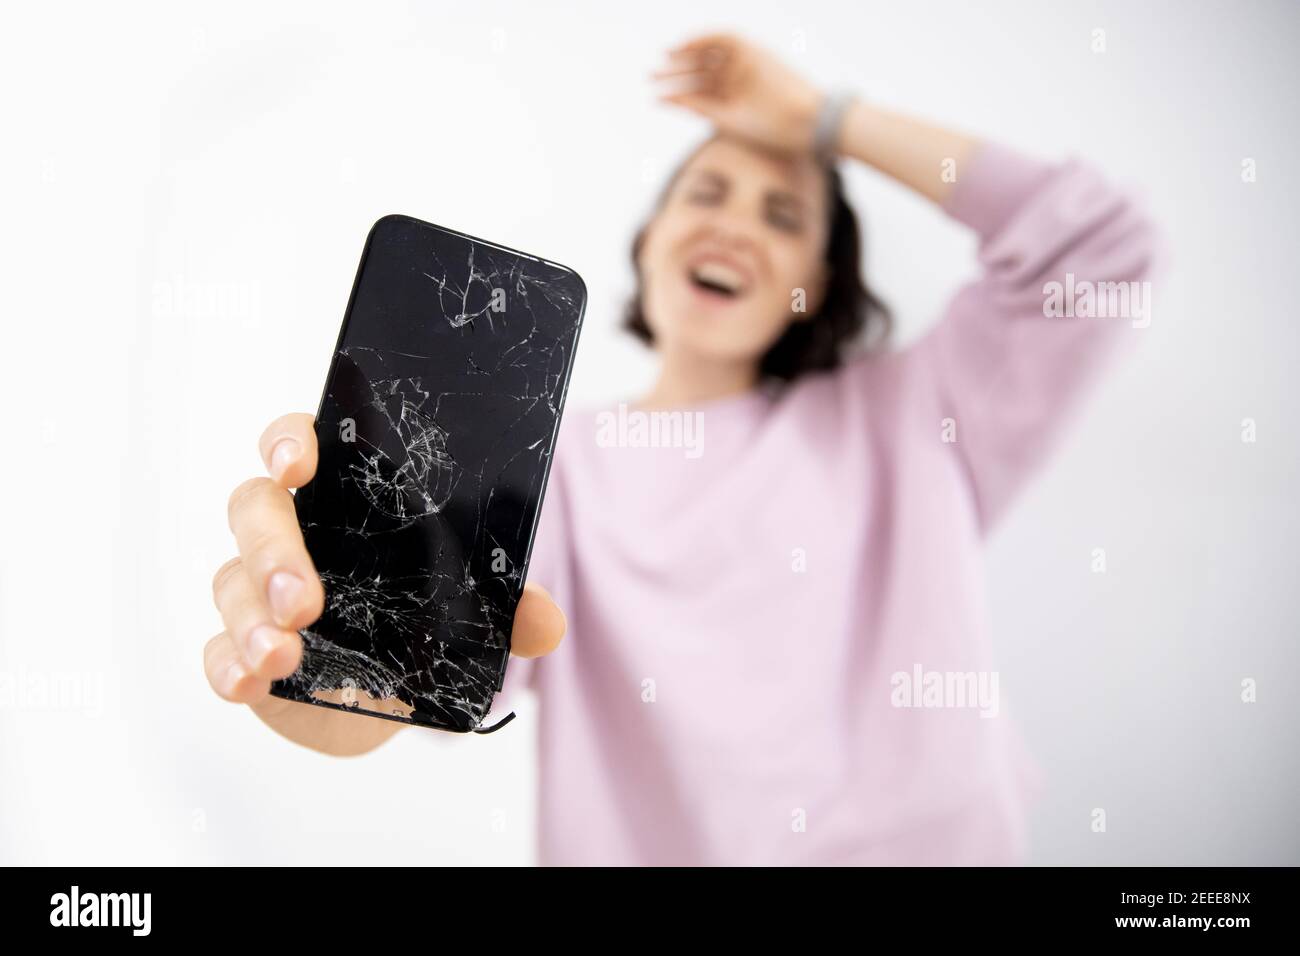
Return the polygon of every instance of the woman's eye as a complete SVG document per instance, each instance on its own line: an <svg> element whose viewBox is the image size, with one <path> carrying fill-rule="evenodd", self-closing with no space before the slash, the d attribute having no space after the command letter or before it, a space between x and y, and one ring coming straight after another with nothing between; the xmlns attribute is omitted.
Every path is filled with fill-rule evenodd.
<svg viewBox="0 0 1300 956"><path fill-rule="evenodd" d="M778 212L771 212L768 216L768 221L777 228L787 232L796 233L801 230L801 223L797 216Z"/></svg>
<svg viewBox="0 0 1300 956"><path fill-rule="evenodd" d="M702 204L715 205L720 201L721 195L718 191L693 191L687 194L687 201Z"/></svg>

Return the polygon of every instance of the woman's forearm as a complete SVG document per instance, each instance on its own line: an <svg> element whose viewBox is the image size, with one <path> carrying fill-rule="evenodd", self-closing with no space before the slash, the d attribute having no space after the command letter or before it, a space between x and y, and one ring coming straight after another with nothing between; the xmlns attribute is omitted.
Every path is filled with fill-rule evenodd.
<svg viewBox="0 0 1300 956"><path fill-rule="evenodd" d="M751 141L780 153L796 153L814 149L820 111L826 106L825 92L770 53L729 34L711 34L697 38L671 51L667 63L653 75L668 86L659 99L690 109L712 122L719 132ZM944 203L979 141L965 135L884 110L865 100L856 100L840 117L836 146L839 155L863 161L937 203Z"/></svg>
<svg viewBox="0 0 1300 956"><path fill-rule="evenodd" d="M972 155L979 143L977 139L880 108L860 100L850 105L841 121L836 151L842 156L862 161L933 201L942 204L953 189L966 160Z"/></svg>

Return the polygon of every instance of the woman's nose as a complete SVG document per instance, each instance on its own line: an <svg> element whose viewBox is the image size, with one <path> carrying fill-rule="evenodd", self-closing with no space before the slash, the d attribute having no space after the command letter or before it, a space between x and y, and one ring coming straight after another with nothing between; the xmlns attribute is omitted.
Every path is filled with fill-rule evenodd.
<svg viewBox="0 0 1300 956"><path fill-rule="evenodd" d="M751 250L759 243L757 223L751 214L739 210L726 209L719 210L710 223L710 238L719 245L730 249Z"/></svg>

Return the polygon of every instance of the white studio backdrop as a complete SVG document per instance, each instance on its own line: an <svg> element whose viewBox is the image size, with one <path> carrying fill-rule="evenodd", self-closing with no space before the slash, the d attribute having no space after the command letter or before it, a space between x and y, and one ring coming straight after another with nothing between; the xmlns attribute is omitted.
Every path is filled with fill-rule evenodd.
<svg viewBox="0 0 1300 956"><path fill-rule="evenodd" d="M2 387L6 414L0 542L0 863L525 863L533 860L534 703L508 733L469 739L410 730L373 755L337 761L292 746L207 690L201 646L220 626L209 595L213 570L234 552L224 521L229 490L261 469L254 442L273 416L314 410L367 228L383 213L404 212L573 265L592 292L570 401L630 397L649 380L652 359L616 328L631 281L627 246L665 175L705 130L701 121L655 104L647 75L668 47L700 31L729 28L768 46L816 80L1052 158L1079 152L1143 193L1165 230L1171 261L1156 289L1145 344L1093 404L1066 447L990 544L988 580L1003 686L1049 784L1032 818L1035 863L1300 863L1297 668L1298 465L1294 376L1298 338L1292 305L1300 186L1290 162L1300 153L1295 106L1300 10L1290 3L743 3L703 5L670 0L650 5L585 3L227 4L202 10L171 5L26 5L6 9L0 43L4 149L0 150L0 269L5 297ZM974 267L972 237L873 172L853 169L850 193L867 222L869 275L896 310L903 341L922 331ZM1107 810L1107 833L1091 832L1092 809ZM1107 573L1092 573L1093 548L1106 549ZM1256 680L1257 702L1241 702L1241 680ZM1242 442L1242 420L1256 422L1256 442Z"/></svg>

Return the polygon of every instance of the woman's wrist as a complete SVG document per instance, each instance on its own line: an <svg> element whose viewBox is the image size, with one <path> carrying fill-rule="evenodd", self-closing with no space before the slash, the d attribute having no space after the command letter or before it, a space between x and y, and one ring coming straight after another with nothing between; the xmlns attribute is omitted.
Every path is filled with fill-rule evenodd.
<svg viewBox="0 0 1300 956"><path fill-rule="evenodd" d="M887 145L885 141L892 133L881 109L859 97L844 112L835 143L837 155L843 158L855 159L873 165L878 165L881 147Z"/></svg>
<svg viewBox="0 0 1300 956"><path fill-rule="evenodd" d="M835 139L836 155L866 163L937 203L943 203L951 191L960 170L978 145L978 141L966 135L884 110L858 98L852 101L844 112Z"/></svg>
<svg viewBox="0 0 1300 956"><path fill-rule="evenodd" d="M823 91L810 84L800 83L786 102L785 120L790 125L786 128L795 131L794 135L780 147L793 152L814 152L816 145L816 137L819 119L827 96Z"/></svg>
<svg viewBox="0 0 1300 956"><path fill-rule="evenodd" d="M812 132L812 151L815 157L824 163L831 164L841 153L844 127L848 112L857 104L857 97L845 91L834 91L829 93L820 95Z"/></svg>

